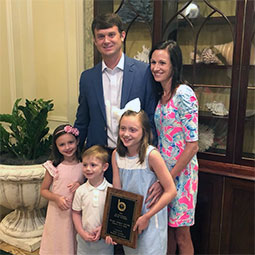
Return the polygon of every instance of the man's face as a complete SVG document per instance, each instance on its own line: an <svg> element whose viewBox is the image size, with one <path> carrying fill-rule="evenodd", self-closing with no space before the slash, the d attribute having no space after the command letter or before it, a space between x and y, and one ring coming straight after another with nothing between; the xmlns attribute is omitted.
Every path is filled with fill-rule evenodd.
<svg viewBox="0 0 255 255"><path fill-rule="evenodd" d="M114 57L121 56L122 48L122 43L124 40L125 36L125 32L120 33L117 26L113 26L113 27L105 29L98 29L100 30L95 29L95 33L94 42L98 50L101 54L103 59L111 57Z"/></svg>

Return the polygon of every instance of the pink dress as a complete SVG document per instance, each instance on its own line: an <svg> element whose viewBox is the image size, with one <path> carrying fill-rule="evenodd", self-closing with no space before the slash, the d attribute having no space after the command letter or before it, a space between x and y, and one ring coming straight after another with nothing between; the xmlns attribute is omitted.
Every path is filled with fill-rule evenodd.
<svg viewBox="0 0 255 255"><path fill-rule="evenodd" d="M70 255L75 254L76 247L75 234L75 229L72 221L71 208L67 210L61 211L54 201L49 201L47 211L46 219L43 232L40 249L40 255L48 254L49 255ZM49 173L53 178L53 181L51 189L53 193L59 194L73 200L74 194L75 193L71 193L67 187L67 185L73 182L77 182L83 183L84 179L82 171L83 167L81 162L74 165L66 165L61 163L55 168L52 164L50 160L43 164L43 165Z"/></svg>
<svg viewBox="0 0 255 255"><path fill-rule="evenodd" d="M158 136L158 148L170 172L171 171L185 148L187 142L198 141L198 102L194 92L189 86L183 84L178 87L175 94L169 102L164 105L159 102L156 109L154 117ZM192 226L194 223L195 209L197 196L198 178L198 163L196 154L187 165L175 179L175 182L177 190L177 195L171 202L168 207L169 214L168 216L169 226L173 227Z"/></svg>

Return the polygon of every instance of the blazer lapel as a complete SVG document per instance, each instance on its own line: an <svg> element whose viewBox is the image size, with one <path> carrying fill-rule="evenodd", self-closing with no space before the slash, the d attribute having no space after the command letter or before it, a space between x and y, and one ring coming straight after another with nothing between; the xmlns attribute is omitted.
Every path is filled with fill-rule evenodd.
<svg viewBox="0 0 255 255"><path fill-rule="evenodd" d="M95 73L93 85L95 90L95 95L96 93L97 98L100 108L106 122L106 114L105 107L104 96L102 80L102 63L99 63L99 64L95 66L96 71Z"/></svg>
<svg viewBox="0 0 255 255"><path fill-rule="evenodd" d="M132 60L125 55L124 64L124 68L123 81L121 97L121 102L120 107L121 109L125 107L125 106L128 101L129 96L131 89L133 85L133 81L135 76L134 64Z"/></svg>

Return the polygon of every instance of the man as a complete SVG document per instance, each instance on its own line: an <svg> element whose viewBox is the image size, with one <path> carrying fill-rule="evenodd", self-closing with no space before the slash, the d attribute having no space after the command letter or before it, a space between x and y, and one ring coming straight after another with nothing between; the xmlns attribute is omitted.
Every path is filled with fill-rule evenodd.
<svg viewBox="0 0 255 255"><path fill-rule="evenodd" d="M118 132L118 117L114 113L116 109L123 109L127 103L136 98L140 100L142 109L147 113L150 119L154 137L156 137L154 122L154 112L156 105L155 93L153 93L153 79L148 65L142 62L127 57L122 51L122 44L126 36L120 17L116 14L103 14L96 17L92 24L92 30L95 44L102 57L102 62L90 69L83 72L80 79L80 87L79 104L76 116L75 127L79 129L80 133L80 145L83 146L85 141L85 147L87 148L97 144L103 145L108 147L110 152L116 147ZM112 170L110 166L105 175L108 181L112 183Z"/></svg>

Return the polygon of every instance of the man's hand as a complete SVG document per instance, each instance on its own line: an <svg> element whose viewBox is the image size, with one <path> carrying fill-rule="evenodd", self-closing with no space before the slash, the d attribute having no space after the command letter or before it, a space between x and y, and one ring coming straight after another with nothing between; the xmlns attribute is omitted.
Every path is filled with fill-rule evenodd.
<svg viewBox="0 0 255 255"><path fill-rule="evenodd" d="M148 191L147 198L145 202L146 203L150 202L149 203L147 206L147 208L149 208L153 206L157 201L159 199L163 192L163 189L160 183L158 181L151 185L151 186Z"/></svg>

